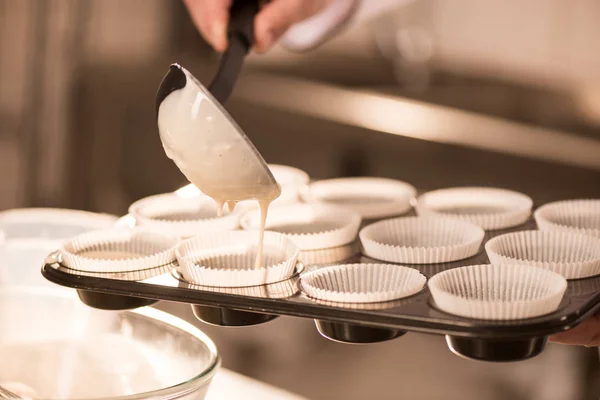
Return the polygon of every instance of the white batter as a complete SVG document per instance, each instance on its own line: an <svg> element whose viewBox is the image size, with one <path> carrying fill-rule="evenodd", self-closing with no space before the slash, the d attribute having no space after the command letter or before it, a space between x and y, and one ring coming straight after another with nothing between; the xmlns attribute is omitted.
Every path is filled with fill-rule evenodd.
<svg viewBox="0 0 600 400"><path fill-rule="evenodd" d="M261 209L262 223L260 232L256 262L256 268L262 265L262 250L265 223L269 205L281 194L281 188L274 179L253 145L221 106L186 69L181 69L186 77L185 87L172 91L161 103L158 110L158 124L161 140L167 156L172 159L189 181L217 202L220 216L225 202L232 211L237 202L244 200L258 200Z"/></svg>

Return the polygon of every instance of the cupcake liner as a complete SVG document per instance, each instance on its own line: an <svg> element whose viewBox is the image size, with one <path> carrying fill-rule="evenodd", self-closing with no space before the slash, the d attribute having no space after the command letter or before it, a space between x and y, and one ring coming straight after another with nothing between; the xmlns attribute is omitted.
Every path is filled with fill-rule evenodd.
<svg viewBox="0 0 600 400"><path fill-rule="evenodd" d="M351 259L351 258L360 253L360 245L357 240L353 242L343 246L332 248L316 250L308 250L300 252L298 258L305 266L314 265L320 265L337 263Z"/></svg>
<svg viewBox="0 0 600 400"><path fill-rule="evenodd" d="M296 282L289 279L282 281L258 286L236 287L226 287L204 286L192 283L186 280L181 272L179 270L175 275L176 279L186 284L188 288L199 290L220 293L251 297L275 299L279 299L288 298L296 294L298 290Z"/></svg>
<svg viewBox="0 0 600 400"><path fill-rule="evenodd" d="M366 256L379 260L396 263L421 264L429 264L456 261L470 257L478 253L484 234L483 229L470 223L456 219L444 218L410 217L403 217L376 222L367 226L360 231L359 236Z"/></svg>
<svg viewBox="0 0 600 400"><path fill-rule="evenodd" d="M498 236L487 242L485 248L491 264L505 264L530 265L550 270L560 274L568 279L575 279L598 275L600 274L600 239L590 236L574 233L554 231L519 231Z"/></svg>
<svg viewBox="0 0 600 400"><path fill-rule="evenodd" d="M269 210L266 223L266 229L284 234L289 238L302 250L314 250L338 247L353 242L356 238L361 221L360 215L353 211L331 206L312 204L296 204L298 205L277 206ZM246 213L242 218L240 224L244 230L260 230L261 216L260 210Z"/></svg>
<svg viewBox="0 0 600 400"><path fill-rule="evenodd" d="M411 202L417 193L414 187L402 181L382 178L357 177L355 178L342 178L318 181L311 184L304 195L304 200L308 203L322 203L349 208L357 212L365 219L376 219L404 214L411 209Z"/></svg>
<svg viewBox="0 0 600 400"><path fill-rule="evenodd" d="M530 318L547 314L554 312L559 306L567 287L567 281L560 275L541 268L523 265L501 265L476 265L450 269L433 276L429 281L428 286L437 308L448 313L468 318L498 320L510 320Z"/></svg>
<svg viewBox="0 0 600 400"><path fill-rule="evenodd" d="M302 274L300 280L302 291L310 297L321 300L348 303L368 303L389 301L410 296L420 291L426 282L425 276L415 269L391 264L345 264L321 268Z"/></svg>
<svg viewBox="0 0 600 400"><path fill-rule="evenodd" d="M64 265L70 269L81 271L106 273L138 271L155 268L169 264L174 261L174 247L178 242L176 238L140 229L129 230L125 229L110 229L99 231L95 231L82 234L66 242L59 251Z"/></svg>
<svg viewBox="0 0 600 400"><path fill-rule="evenodd" d="M275 232L265 232L263 250L263 267L255 268L256 249L259 237L257 232L241 231L199 235L181 243L175 250L176 257L179 263L181 273L187 281L204 286L236 287L255 286L278 282L286 279L294 274L299 251L297 246L285 236Z"/></svg>
<svg viewBox="0 0 600 400"><path fill-rule="evenodd" d="M162 194L145 198L137 201L130 206L129 213L136 221L136 225L151 231L179 236L184 238L207 232L229 231L239 228L239 213L228 213L224 210L225 215L217 218L217 206L214 200L206 196L182 197L171 194Z"/></svg>
<svg viewBox="0 0 600 400"><path fill-rule="evenodd" d="M561 231L579 233L588 235L600 238L600 199L583 199L579 200L568 200L549 203L539 208L534 214L538 228L543 231Z"/></svg>
<svg viewBox="0 0 600 400"><path fill-rule="evenodd" d="M462 219L477 225L486 230L503 229L520 225L526 222L530 216L533 203L530 197L520 193L504 189L483 187L465 187L436 190L423 194L418 199L416 208L419 215L424 216L431 216L438 215Z"/></svg>
<svg viewBox="0 0 600 400"><path fill-rule="evenodd" d="M203 194L194 184L191 183L187 185L180 188L176 190L173 194L179 197L187 198L191 198L200 196L204 196L204 192Z"/></svg>
<svg viewBox="0 0 600 400"><path fill-rule="evenodd" d="M176 265L175 263L171 262L172 263L153 268L122 272L90 272L78 270L74 270L68 267L63 267L67 270L72 270L74 274L82 276L96 277L106 279L129 281L142 281L165 274L171 271Z"/></svg>
<svg viewBox="0 0 600 400"><path fill-rule="evenodd" d="M282 189L282 193L277 201L281 204L287 204L296 203L299 201L300 193L304 191L310 180L309 175L303 170L289 166L274 164L267 164L275 179L280 185Z"/></svg>

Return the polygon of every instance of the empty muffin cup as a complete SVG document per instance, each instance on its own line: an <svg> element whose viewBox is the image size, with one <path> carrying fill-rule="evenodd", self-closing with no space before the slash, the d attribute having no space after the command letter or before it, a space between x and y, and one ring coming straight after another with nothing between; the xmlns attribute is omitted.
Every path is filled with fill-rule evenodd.
<svg viewBox="0 0 600 400"><path fill-rule="evenodd" d="M251 231L233 231L199 235L180 243L175 250L176 256L181 274L189 282L205 286L238 287L262 285L282 281L294 275L299 250L297 246L284 235L274 232L265 232L262 259L258 268L255 264L258 250L258 233Z"/></svg>
<svg viewBox="0 0 600 400"><path fill-rule="evenodd" d="M455 268L437 274L429 280L428 286L437 308L447 313L473 319L504 320L513 320L530 318L544 315L554 312L559 306L567 287L566 279L558 274L548 270L532 266L522 265L506 265L477 265Z"/></svg>
<svg viewBox="0 0 600 400"><path fill-rule="evenodd" d="M203 195L184 197L173 194L162 194L145 198L137 201L130 206L129 213L136 221L136 225L155 232L172 234L184 238L207 232L230 231L238 228L240 215L236 213L230 213L224 209L224 217L217 217L217 206L214 200L207 196Z"/></svg>
<svg viewBox="0 0 600 400"><path fill-rule="evenodd" d="M332 206L313 204L298 204L274 207L269 211L266 223L266 229L284 234L288 237L302 250L313 250L339 247L353 242L356 238L361 221L360 215L354 211ZM261 214L258 210L246 213L241 220L241 226L247 230L259 230L261 222Z"/></svg>
<svg viewBox="0 0 600 400"><path fill-rule="evenodd" d="M505 189L484 187L462 187L437 190L425 193L418 198L417 205L417 211L419 215L424 216L438 215L462 219L475 224L486 230L492 230L503 229L520 225L526 222L530 216L533 203L531 198L521 193Z"/></svg>
<svg viewBox="0 0 600 400"><path fill-rule="evenodd" d="M377 219L405 214L412 208L411 202L416 194L415 188L410 184L400 181L391 179L368 177L355 177L353 178L341 178L318 181L310 184L303 196L307 203L316 203L340 206L351 209L357 212L365 219Z"/></svg>
<svg viewBox="0 0 600 400"><path fill-rule="evenodd" d="M299 260L304 266L317 265L323 265L335 263L338 263L349 260L360 253L360 245L357 240L351 243L346 245L333 248L313 250L307 250L299 252Z"/></svg>
<svg viewBox="0 0 600 400"><path fill-rule="evenodd" d="M561 231L579 233L588 235L600 238L600 199L583 199L579 200L568 200L549 203L537 209L534 215L538 228L544 231Z"/></svg>
<svg viewBox="0 0 600 400"><path fill-rule="evenodd" d="M529 265L544 268L560 274L568 279L576 279L600 275L600 239L590 236L574 233L555 231L519 231L498 236L487 242L485 248L491 264L506 264Z"/></svg>
<svg viewBox="0 0 600 400"><path fill-rule="evenodd" d="M137 228L135 229L112 229L88 232L78 236L66 242L60 250L60 255L65 266L71 269L87 272L104 273L111 273L132 272L157 268L171 264L174 260L174 248L178 241L176 237L166 235Z"/></svg>
<svg viewBox="0 0 600 400"><path fill-rule="evenodd" d="M346 264L320 268L309 272L303 273L300 279L302 291L312 298L320 300L347 303L368 303L390 301L410 296L420 291L426 282L426 278L418 270L397 265L385 264Z"/></svg>
<svg viewBox="0 0 600 400"><path fill-rule="evenodd" d="M268 164L268 167L275 179L280 185L282 189L282 192L279 198L275 200L274 204L292 204L298 202L301 194L309 183L310 179L309 175L305 171L291 166L274 164Z"/></svg>
<svg viewBox="0 0 600 400"><path fill-rule="evenodd" d="M359 236L366 256L379 260L396 263L417 264L427 264L449 262L464 259L477 254L484 236L484 230L473 224L458 219L426 217L403 217L380 221L367 226L360 231Z"/></svg>

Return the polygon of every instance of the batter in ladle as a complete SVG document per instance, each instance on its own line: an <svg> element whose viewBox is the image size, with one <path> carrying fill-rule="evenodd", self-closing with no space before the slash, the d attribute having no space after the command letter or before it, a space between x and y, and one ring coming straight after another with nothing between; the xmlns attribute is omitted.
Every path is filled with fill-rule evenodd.
<svg viewBox="0 0 600 400"><path fill-rule="evenodd" d="M216 201L220 215L226 202L231 211L237 202L245 200L258 200L261 211L261 225L255 267L262 266L262 252L265 224L269 206L281 193L281 188L274 178L264 161L247 137L221 106L199 82L186 70L174 64L170 69L160 86L157 96L157 117L160 137L167 156L171 158L190 182Z"/></svg>

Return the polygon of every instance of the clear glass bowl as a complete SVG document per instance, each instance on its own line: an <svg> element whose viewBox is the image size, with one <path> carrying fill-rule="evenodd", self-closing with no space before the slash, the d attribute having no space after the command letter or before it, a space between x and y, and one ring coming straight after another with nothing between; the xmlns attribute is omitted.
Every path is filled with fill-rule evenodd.
<svg viewBox="0 0 600 400"><path fill-rule="evenodd" d="M52 288L35 287L8 287L0 290L0 385L18 394L37 399L203 399L210 383L220 364L220 360L214 343L195 327L173 316L151 308L145 308L124 312L111 312L92 309L80 303L74 291L58 291Z"/></svg>
<svg viewBox="0 0 600 400"><path fill-rule="evenodd" d="M0 285L4 284L55 286L43 278L40 272L40 268L47 255L61 246L63 241L76 235L89 231L111 227L117 220L116 216L76 210L49 208L25 208L8 210L0 212L0 235L3 239L0 243Z"/></svg>

